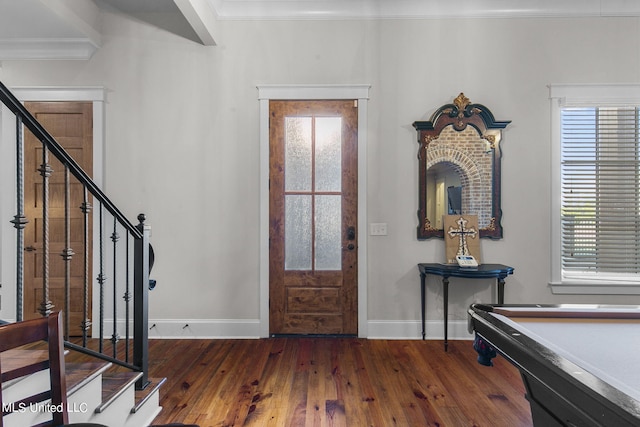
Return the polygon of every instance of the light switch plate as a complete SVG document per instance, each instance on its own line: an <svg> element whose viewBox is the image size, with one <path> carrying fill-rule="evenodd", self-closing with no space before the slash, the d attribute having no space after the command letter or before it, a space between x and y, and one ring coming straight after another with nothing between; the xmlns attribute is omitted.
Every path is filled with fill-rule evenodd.
<svg viewBox="0 0 640 427"><path fill-rule="evenodd" d="M374 236L375 235L380 236L387 235L387 223L370 223L370 235Z"/></svg>

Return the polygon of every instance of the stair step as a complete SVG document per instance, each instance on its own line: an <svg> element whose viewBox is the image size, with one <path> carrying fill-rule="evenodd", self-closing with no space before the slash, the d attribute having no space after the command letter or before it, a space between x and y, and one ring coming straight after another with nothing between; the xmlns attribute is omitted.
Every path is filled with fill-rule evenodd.
<svg viewBox="0 0 640 427"><path fill-rule="evenodd" d="M97 413L101 413L119 397L123 393L127 390L128 387L133 385L143 374L139 372L108 372L103 375L102 380L103 384L102 395L102 403L96 410Z"/></svg>
<svg viewBox="0 0 640 427"><path fill-rule="evenodd" d="M136 413L147 401L153 394L156 391L163 385L167 378L149 378L149 384L142 390L136 390L135 395L135 399L136 403L134 407L131 412Z"/></svg>
<svg viewBox="0 0 640 427"><path fill-rule="evenodd" d="M84 362L82 363L66 363L66 370L67 390L69 396L73 394L98 376L105 373L112 365L110 362Z"/></svg>
<svg viewBox="0 0 640 427"><path fill-rule="evenodd" d="M125 427L137 427L142 424L147 425L155 418L161 409L159 405L159 390L167 378L149 378L149 384L142 390L134 390L136 381L141 377L143 373L126 371L110 362L101 360L73 351L68 351L65 364L69 406L77 409L74 413L70 413L73 422L100 422L110 425L114 422ZM27 365L33 363L47 363L48 353L45 345L28 346L0 353L1 362L3 367L2 380L12 399L23 398L45 378L38 374L20 379L20 371Z"/></svg>
<svg viewBox="0 0 640 427"><path fill-rule="evenodd" d="M17 349L13 349L2 352L0 355L2 367L2 383L25 375L20 371L27 366L38 363L46 363L48 360L48 354L47 350L31 349L26 349L21 348Z"/></svg>

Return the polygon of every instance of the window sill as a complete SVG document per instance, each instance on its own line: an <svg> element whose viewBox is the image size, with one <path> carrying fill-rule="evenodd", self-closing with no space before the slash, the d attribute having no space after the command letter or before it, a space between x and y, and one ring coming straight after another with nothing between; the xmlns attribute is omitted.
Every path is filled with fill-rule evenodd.
<svg viewBox="0 0 640 427"><path fill-rule="evenodd" d="M608 284L604 284L599 282L577 281L565 281L563 282L551 282L549 285L553 294L587 295L640 295L640 283L618 283L612 282Z"/></svg>

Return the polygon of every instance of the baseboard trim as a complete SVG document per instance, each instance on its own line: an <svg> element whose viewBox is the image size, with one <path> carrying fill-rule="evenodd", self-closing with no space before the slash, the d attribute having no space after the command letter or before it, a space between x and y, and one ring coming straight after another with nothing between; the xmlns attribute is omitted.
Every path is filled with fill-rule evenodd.
<svg viewBox="0 0 640 427"><path fill-rule="evenodd" d="M421 321L390 320L380 321L368 321L368 339L422 339L422 331ZM448 340L470 340L474 337L468 331L466 321L457 320L448 322ZM433 321L426 321L425 327L426 331L426 339L435 340L440 340L444 339L444 322L435 320Z"/></svg>
<svg viewBox="0 0 640 427"><path fill-rule="evenodd" d="M261 325L259 319L149 319L149 339L257 339L261 337ZM369 320L367 324L368 331L366 339L421 339L421 321L393 320ZM466 321L458 320L451 320L448 324L448 340L471 340L474 336L468 332ZM442 340L444 336L444 325L442 321L433 320L426 322L426 339L435 340ZM105 320L105 333L109 335L113 328L112 320ZM118 333L124 337L124 322L118 322Z"/></svg>
<svg viewBox="0 0 640 427"><path fill-rule="evenodd" d="M260 338L260 321L257 319L150 319L148 333L149 339L255 339ZM105 333L110 335L113 328L113 322L110 320L105 320ZM120 335L124 337L124 322L118 322L117 330Z"/></svg>
<svg viewBox="0 0 640 427"><path fill-rule="evenodd" d="M260 321L257 319L189 319L170 320L157 319L149 321L149 339L158 338L168 339L175 338L191 338L214 339L218 338L231 339L256 339L260 337Z"/></svg>

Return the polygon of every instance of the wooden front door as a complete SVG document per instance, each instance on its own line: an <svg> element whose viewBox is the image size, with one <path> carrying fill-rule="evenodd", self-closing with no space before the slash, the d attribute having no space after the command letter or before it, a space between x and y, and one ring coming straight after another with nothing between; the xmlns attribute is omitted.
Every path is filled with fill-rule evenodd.
<svg viewBox="0 0 640 427"><path fill-rule="evenodd" d="M357 115L357 102L353 100L333 101L270 101L270 334L357 334Z"/></svg>
<svg viewBox="0 0 640 427"><path fill-rule="evenodd" d="M25 214L29 222L25 227L24 318L29 319L41 316L43 296L43 180L40 171L43 160L43 145L25 128ZM88 175L92 176L93 155L92 151L92 102L26 102L25 106L52 136L64 147ZM53 311L65 310L65 262L62 255L65 248L65 167L53 156L49 154L48 159L52 172L49 178L48 218L49 248L49 299L53 305ZM81 335L82 329L84 302L83 298L85 269L84 216L81 207L84 195L83 187L71 175L69 208L70 218L70 247L74 252L70 262L69 335ZM91 260L91 221L89 220L88 259ZM89 261L89 279L91 274Z"/></svg>

